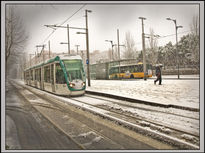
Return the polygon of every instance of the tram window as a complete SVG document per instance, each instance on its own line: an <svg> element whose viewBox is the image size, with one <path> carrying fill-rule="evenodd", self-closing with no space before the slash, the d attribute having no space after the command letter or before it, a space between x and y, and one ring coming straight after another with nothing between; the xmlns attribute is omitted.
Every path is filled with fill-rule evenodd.
<svg viewBox="0 0 205 153"><path fill-rule="evenodd" d="M72 71L67 71L67 75L68 75L70 81L77 79L82 79L82 75L80 70L70 70Z"/></svg>
<svg viewBox="0 0 205 153"><path fill-rule="evenodd" d="M46 66L45 68L44 66L44 81L48 83L50 83L50 66Z"/></svg>
<svg viewBox="0 0 205 153"><path fill-rule="evenodd" d="M39 70L35 69L35 80L38 80L38 71Z"/></svg>
<svg viewBox="0 0 205 153"><path fill-rule="evenodd" d="M40 81L40 69L36 69L35 72L35 77L37 78L34 78L38 81Z"/></svg>
<svg viewBox="0 0 205 153"><path fill-rule="evenodd" d="M41 81L41 68L39 68L39 76L38 74L39 78L39 81Z"/></svg>
<svg viewBox="0 0 205 153"><path fill-rule="evenodd" d="M55 71L56 77L56 83L59 84L65 84L66 83L64 75L62 68L61 68L59 63L56 63L56 73Z"/></svg>
<svg viewBox="0 0 205 153"><path fill-rule="evenodd" d="M31 80L33 80L33 70L31 70Z"/></svg>

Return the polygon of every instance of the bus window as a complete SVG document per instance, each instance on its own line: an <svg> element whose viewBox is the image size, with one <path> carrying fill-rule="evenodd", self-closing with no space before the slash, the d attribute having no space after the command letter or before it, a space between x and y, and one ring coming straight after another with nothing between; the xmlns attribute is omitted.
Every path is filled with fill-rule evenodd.
<svg viewBox="0 0 205 153"><path fill-rule="evenodd" d="M120 67L120 73L125 73L125 67Z"/></svg>
<svg viewBox="0 0 205 153"><path fill-rule="evenodd" d="M143 72L143 65L141 63L139 66L138 64L137 71L138 72Z"/></svg>

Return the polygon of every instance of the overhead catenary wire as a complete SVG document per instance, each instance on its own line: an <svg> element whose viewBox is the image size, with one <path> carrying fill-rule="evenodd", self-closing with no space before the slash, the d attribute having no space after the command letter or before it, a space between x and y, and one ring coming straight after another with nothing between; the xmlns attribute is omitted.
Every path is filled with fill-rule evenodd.
<svg viewBox="0 0 205 153"><path fill-rule="evenodd" d="M64 24L66 22L76 14L84 7L85 7L86 4L83 5L83 6L79 8L76 12L75 11L73 15L72 15L63 22L60 24L60 26Z"/></svg>
<svg viewBox="0 0 205 153"><path fill-rule="evenodd" d="M157 39L162 39L168 37L175 36L176 34L169 34L171 35L166 35L158 37ZM188 31L179 32L178 34L181 34L193 31L194 30L186 30ZM135 44L142 44L142 42L138 42Z"/></svg>
<svg viewBox="0 0 205 153"><path fill-rule="evenodd" d="M64 24L65 23L70 19L76 14L84 7L87 5L85 4L82 6L69 17L64 21L60 24L58 25L60 26ZM58 28L57 26L54 30L53 28L53 30L45 39L42 44L44 44L54 33Z"/></svg>

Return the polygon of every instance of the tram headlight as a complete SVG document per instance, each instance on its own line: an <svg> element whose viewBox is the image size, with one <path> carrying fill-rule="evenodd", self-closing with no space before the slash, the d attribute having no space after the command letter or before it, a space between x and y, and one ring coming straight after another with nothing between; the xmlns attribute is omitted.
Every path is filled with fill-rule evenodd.
<svg viewBox="0 0 205 153"><path fill-rule="evenodd" d="M69 84L72 89L75 85L74 83L73 83L71 83Z"/></svg>
<svg viewBox="0 0 205 153"><path fill-rule="evenodd" d="M85 82L84 83L83 81L82 86L85 86Z"/></svg>

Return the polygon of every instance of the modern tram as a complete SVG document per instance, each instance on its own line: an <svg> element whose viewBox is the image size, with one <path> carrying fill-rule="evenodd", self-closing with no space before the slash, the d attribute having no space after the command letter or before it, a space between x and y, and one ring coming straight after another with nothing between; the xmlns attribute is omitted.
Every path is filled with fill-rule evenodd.
<svg viewBox="0 0 205 153"><path fill-rule="evenodd" d="M73 96L82 95L85 93L86 83L86 75L82 61L82 58L78 55L60 55L53 58L47 60L47 61L31 67L24 70L24 84L29 85L37 88L43 90L59 95L68 96Z"/></svg>

